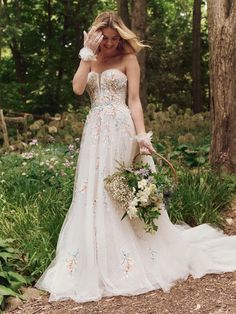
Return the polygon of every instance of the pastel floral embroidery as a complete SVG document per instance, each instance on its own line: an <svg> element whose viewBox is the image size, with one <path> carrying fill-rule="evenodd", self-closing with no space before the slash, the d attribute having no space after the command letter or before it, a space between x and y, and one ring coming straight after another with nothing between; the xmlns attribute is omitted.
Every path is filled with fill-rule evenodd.
<svg viewBox="0 0 236 314"><path fill-rule="evenodd" d="M151 249L149 249L152 261L158 260L157 259L157 255L158 255L157 251L150 248Z"/></svg>
<svg viewBox="0 0 236 314"><path fill-rule="evenodd" d="M85 192L87 188L88 180L87 180L83 182L78 190L80 192Z"/></svg>
<svg viewBox="0 0 236 314"><path fill-rule="evenodd" d="M68 259L67 260L67 267L70 273L72 274L75 268L78 263L78 260L79 250L77 250L76 253L72 254L72 257Z"/></svg>
<svg viewBox="0 0 236 314"><path fill-rule="evenodd" d="M123 270L124 271L126 276L128 276L128 274L130 271L133 265L133 262L128 252L125 252L123 249L122 251L122 261L121 263Z"/></svg>

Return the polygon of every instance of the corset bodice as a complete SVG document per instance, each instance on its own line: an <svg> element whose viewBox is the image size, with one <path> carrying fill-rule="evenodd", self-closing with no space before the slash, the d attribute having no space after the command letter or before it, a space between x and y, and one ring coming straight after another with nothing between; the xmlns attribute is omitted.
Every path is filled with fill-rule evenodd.
<svg viewBox="0 0 236 314"><path fill-rule="evenodd" d="M126 106L127 79L127 77L124 73L117 69L109 69L99 73L91 71L88 76L88 81L86 89L90 97L91 103L92 108L100 106L110 106L108 105L117 106Z"/></svg>

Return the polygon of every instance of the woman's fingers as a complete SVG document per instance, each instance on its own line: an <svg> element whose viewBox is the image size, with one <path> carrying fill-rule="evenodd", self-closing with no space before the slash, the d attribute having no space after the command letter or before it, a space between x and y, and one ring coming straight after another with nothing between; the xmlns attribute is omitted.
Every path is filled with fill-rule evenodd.
<svg viewBox="0 0 236 314"><path fill-rule="evenodd" d="M103 38L103 35L101 31L96 31L96 28L94 27L92 27L90 31L87 34L84 30L84 45L85 45L89 48L93 50L94 52L95 53L101 42Z"/></svg>
<svg viewBox="0 0 236 314"><path fill-rule="evenodd" d="M140 150L140 154L149 155L150 153L147 147L141 147Z"/></svg>
<svg viewBox="0 0 236 314"><path fill-rule="evenodd" d="M155 152L155 150L153 146L151 145L153 144L144 144L146 145L141 145L140 148L140 153L143 154L150 155Z"/></svg>

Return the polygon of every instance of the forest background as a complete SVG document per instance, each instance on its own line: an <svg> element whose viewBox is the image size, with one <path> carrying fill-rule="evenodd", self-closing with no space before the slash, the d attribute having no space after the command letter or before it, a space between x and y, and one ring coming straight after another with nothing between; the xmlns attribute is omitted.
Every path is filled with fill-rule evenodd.
<svg viewBox="0 0 236 314"><path fill-rule="evenodd" d="M53 258L60 229L71 202L76 166L84 123L90 106L88 94L78 97L72 91L72 78L79 64L78 52L83 45L83 30L88 30L97 13L107 10L117 10L125 22L150 48L144 49L138 56L142 72L140 93L145 115L145 125L154 132L153 143L157 151L170 159L176 168L179 181L168 202L168 214L173 222L185 222L192 226L208 223L221 227L234 224L233 219L225 220L224 216L236 191L236 70L236 0L119 0L115 1L73 0L0 0L0 223L0 263L2 271L0 275L0 307L4 308L7 296L18 296L19 289L22 285L34 283ZM168 170L158 164L159 173L168 174Z"/></svg>
<svg viewBox="0 0 236 314"><path fill-rule="evenodd" d="M146 73L145 79L148 83L146 88L144 81L140 90L147 88L146 97L143 103L155 103L160 109L164 109L173 104L183 109L188 108L193 108L192 76L193 10L193 0L182 1L178 0L148 0L145 8L140 8L140 1L111 1L98 1L90 0L70 1L66 0L60 1L51 0L45 1L40 0L30 1L11 1L3 0L1 7L1 20L0 49L1 62L0 75L0 107L17 111L23 111L35 113L54 113L71 110L76 110L79 106L88 104L87 96L76 98L72 91L71 82L79 62L78 53L83 44L83 29L87 31L98 12L106 10L114 10L118 8L126 23L134 29L146 43L150 45L152 49L146 49L146 61L145 65ZM201 39L201 51L197 51L201 56L201 82L202 98L199 107L194 110L197 112L209 109L208 36L207 28L206 7L205 1L200 1L202 7L201 30L198 35ZM129 11L129 18L125 12L125 7Z"/></svg>

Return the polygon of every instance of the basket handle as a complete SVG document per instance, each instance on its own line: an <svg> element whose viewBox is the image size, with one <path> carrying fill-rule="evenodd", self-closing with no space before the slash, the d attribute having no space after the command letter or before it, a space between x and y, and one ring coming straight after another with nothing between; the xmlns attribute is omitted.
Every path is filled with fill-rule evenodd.
<svg viewBox="0 0 236 314"><path fill-rule="evenodd" d="M173 173L175 183L177 186L178 180L178 179L176 171L173 165L170 161L160 154L156 152L152 153L154 154L161 159L166 162L171 169ZM139 155L140 155L142 154L138 153L133 159L134 163L136 159ZM143 155L146 156L151 156L149 155Z"/></svg>

